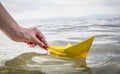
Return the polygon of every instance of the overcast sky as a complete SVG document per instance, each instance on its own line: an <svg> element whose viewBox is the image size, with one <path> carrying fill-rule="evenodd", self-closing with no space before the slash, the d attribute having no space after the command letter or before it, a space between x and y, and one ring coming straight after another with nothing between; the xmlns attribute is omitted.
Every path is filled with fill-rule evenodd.
<svg viewBox="0 0 120 74"><path fill-rule="evenodd" d="M24 19L22 18L26 19L29 18L27 19L34 18L40 18L57 17L76 17L80 16L95 15L103 15L101 14L108 15L118 15L116 14L120 15L120 0L1 0L1 1L3 4L14 17L20 19Z"/></svg>

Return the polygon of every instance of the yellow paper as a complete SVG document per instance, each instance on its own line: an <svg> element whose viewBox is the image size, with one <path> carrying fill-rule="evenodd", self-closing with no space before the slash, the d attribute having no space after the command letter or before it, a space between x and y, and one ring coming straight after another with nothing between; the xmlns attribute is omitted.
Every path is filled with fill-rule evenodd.
<svg viewBox="0 0 120 74"><path fill-rule="evenodd" d="M49 45L47 49L48 49L49 53L49 55L52 55L53 57L57 57L55 56L60 57L64 57L77 58L86 58L90 49L92 43L94 38L94 36L91 37L85 40L74 45L73 45L69 43L68 44L66 47L62 46Z"/></svg>

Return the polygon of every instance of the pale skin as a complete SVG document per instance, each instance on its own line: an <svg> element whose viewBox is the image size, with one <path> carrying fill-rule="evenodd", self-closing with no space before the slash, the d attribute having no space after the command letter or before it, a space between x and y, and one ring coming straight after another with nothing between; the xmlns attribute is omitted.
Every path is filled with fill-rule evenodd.
<svg viewBox="0 0 120 74"><path fill-rule="evenodd" d="M47 49L48 44L42 32L40 31L36 28L26 28L22 27L19 25L18 24L12 17L4 7L1 2L0 5L0 30L5 34L11 39L14 41L18 42L22 42L26 43L31 47L36 47L34 46L38 45L43 48L46 49Z"/></svg>

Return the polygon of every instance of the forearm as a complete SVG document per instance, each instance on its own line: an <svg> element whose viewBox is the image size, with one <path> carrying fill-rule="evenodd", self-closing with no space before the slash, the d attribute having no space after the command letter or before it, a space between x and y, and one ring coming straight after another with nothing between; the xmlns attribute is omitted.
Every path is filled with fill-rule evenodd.
<svg viewBox="0 0 120 74"><path fill-rule="evenodd" d="M14 20L3 6L0 2L0 30L5 33L8 37L15 41L20 42L24 42L30 45L31 47L31 44L33 48L36 44L42 47L43 48L47 48L47 41L45 39L44 35L36 28L24 28L19 26L15 20Z"/></svg>
<svg viewBox="0 0 120 74"><path fill-rule="evenodd" d="M5 33L12 33L8 31L11 31L17 29L19 29L19 25L17 23L10 15L7 11L0 2L0 30L4 32Z"/></svg>

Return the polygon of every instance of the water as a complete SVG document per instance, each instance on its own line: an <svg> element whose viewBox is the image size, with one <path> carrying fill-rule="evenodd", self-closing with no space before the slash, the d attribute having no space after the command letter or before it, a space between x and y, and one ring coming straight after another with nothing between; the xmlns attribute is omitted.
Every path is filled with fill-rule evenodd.
<svg viewBox="0 0 120 74"><path fill-rule="evenodd" d="M95 35L95 39L92 46L90 51L86 59L80 58L81 59L62 58L58 59L51 57L46 54L47 52L39 47L31 48L30 48L26 45L21 43L17 43L12 41L4 35L5 34L0 33L0 59L1 57L0 64L0 74L119 74L120 72L120 18L109 18L105 19L90 19L64 20L52 20L54 21L47 20L43 20L37 19L39 20L33 19L32 21L28 20L18 20L19 23L24 24L21 26L30 27L28 26L33 26L37 27L44 33L49 44L62 45L66 46L68 42L71 42L73 44L83 40L93 35ZM35 25L31 23L36 22L37 22ZM30 25L24 25L26 24L32 24Z"/></svg>

